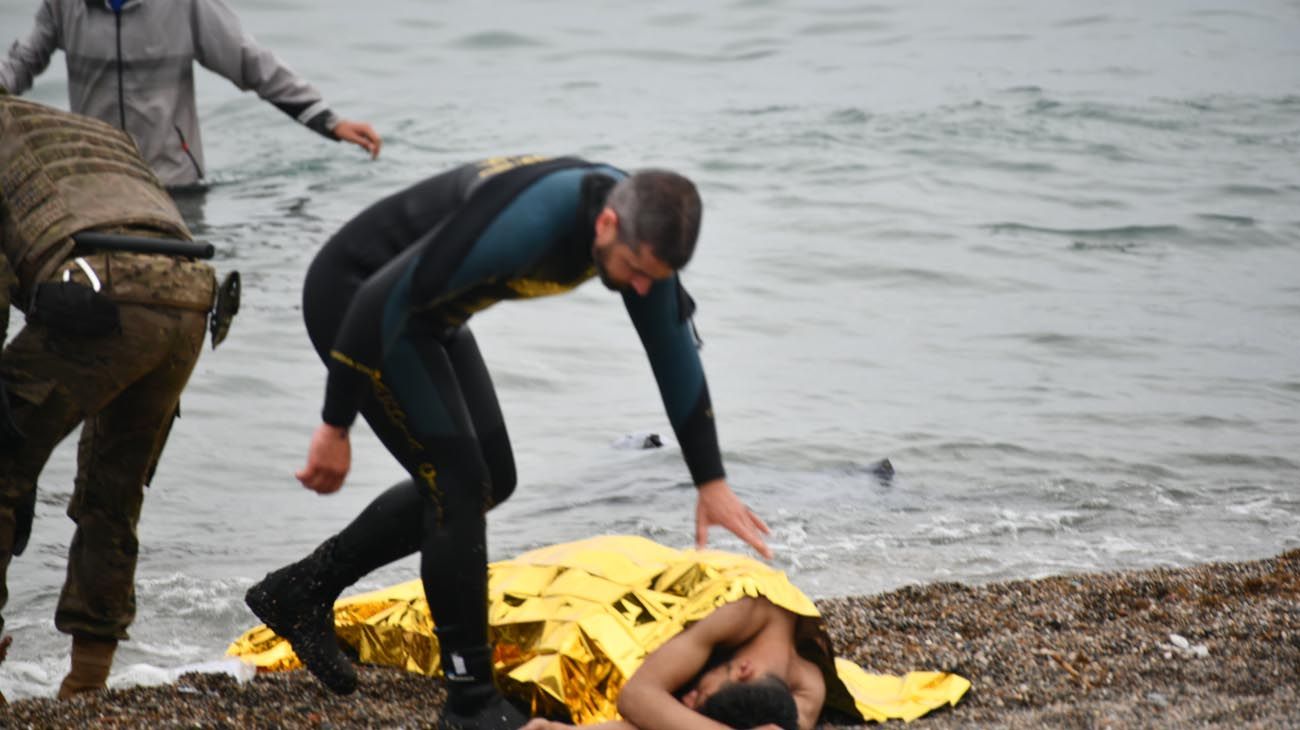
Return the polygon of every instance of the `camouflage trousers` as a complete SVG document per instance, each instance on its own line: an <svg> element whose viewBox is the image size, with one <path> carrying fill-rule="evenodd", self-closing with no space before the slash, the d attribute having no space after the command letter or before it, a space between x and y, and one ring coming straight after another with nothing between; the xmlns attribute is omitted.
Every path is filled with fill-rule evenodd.
<svg viewBox="0 0 1300 730"><path fill-rule="evenodd" d="M20 444L0 449L0 611L8 601L7 574L17 538L30 518L38 477L55 446L82 423L74 490L66 512L76 525L68 556L66 578L57 606L55 624L64 633L106 639L124 639L135 614L134 577L139 547L137 532L145 485L149 482L177 411L180 395L201 353L208 312L192 307L120 301L121 333L87 338L30 322L4 349L0 370L9 388L14 421L25 436ZM210 304L214 275L207 265L150 256L153 265L136 270L120 265L114 284L124 291L199 291L205 286Z"/></svg>

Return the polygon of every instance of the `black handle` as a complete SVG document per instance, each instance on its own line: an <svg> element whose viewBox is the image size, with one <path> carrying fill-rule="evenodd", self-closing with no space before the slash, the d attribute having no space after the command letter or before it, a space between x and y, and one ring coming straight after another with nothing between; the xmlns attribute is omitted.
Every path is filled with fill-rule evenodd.
<svg viewBox="0 0 1300 730"><path fill-rule="evenodd" d="M176 255L199 259L211 259L215 253L214 245L206 242L121 235L84 231L71 236L78 245L91 249L172 255Z"/></svg>

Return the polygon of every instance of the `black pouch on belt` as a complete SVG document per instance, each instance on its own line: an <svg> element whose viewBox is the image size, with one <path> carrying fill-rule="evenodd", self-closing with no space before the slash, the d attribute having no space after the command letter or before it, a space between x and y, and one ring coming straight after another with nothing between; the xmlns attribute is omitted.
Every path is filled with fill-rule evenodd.
<svg viewBox="0 0 1300 730"><path fill-rule="evenodd" d="M36 286L32 307L28 316L29 321L69 334L85 337L100 337L120 333L121 329L119 308L117 304L107 297L91 288L72 281L42 282Z"/></svg>
<svg viewBox="0 0 1300 730"><path fill-rule="evenodd" d="M231 271L226 276L217 290L215 301L210 320L211 343L214 350L225 338L229 331L233 318L239 312L241 293L241 278L238 271Z"/></svg>

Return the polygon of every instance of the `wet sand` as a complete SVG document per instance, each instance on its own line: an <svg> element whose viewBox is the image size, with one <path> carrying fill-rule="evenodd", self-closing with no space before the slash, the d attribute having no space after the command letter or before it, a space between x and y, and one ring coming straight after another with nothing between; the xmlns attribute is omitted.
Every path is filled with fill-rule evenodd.
<svg viewBox="0 0 1300 730"><path fill-rule="evenodd" d="M976 586L947 583L905 588L880 595L818 601L839 653L873 672L900 673L921 668L960 672L974 685L958 706L930 714L912 725L923 730L959 727L1215 727L1300 728L1300 549L1266 560L1104 574L1085 574ZM432 728L445 695L437 681L390 669L362 668L358 694L335 697L302 671L261 676L243 685L222 675L188 675L174 686L121 690L61 703L46 699L21 700L0 711L0 727L26 728ZM831 717L830 727L856 727Z"/></svg>

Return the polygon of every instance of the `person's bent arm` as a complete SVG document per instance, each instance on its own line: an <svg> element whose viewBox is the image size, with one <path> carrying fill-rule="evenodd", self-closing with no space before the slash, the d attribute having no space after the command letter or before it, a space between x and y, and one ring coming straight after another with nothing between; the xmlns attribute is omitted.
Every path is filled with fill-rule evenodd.
<svg viewBox="0 0 1300 730"><path fill-rule="evenodd" d="M196 51L196 59L200 64L225 77L242 90L250 90L305 126L328 138L348 141L362 147L374 157L378 154L383 141L368 123L342 120L333 112L315 87L290 69L271 51L259 45L254 38L243 30L237 15L223 0L197 0L192 28Z"/></svg>
<svg viewBox="0 0 1300 730"><path fill-rule="evenodd" d="M400 316L389 316L387 304L392 297L404 298L402 288L394 286L394 280L399 280L418 251L413 247L369 277L353 296L335 338L328 362L324 404L321 413L322 422L313 434L306 463L295 475L305 487L322 494L332 493L340 489L350 468L351 454L348 430L355 420L366 385L379 379L387 334L405 327L406 306L394 307Z"/></svg>
<svg viewBox="0 0 1300 730"><path fill-rule="evenodd" d="M325 397L321 415L322 422L313 437L306 466L296 475L305 486L322 494L338 491L350 467L350 448L347 431L356 418L364 389L381 378L381 370L389 347L404 335L414 303L431 308L448 295L448 280L464 261L474 239L434 246L441 227L436 225L367 278L354 294L337 332L329 355ZM443 176L437 184L446 199L451 197L451 188L460 184L456 176ZM422 265L433 272L420 277L417 267Z"/></svg>
<svg viewBox="0 0 1300 730"><path fill-rule="evenodd" d="M518 730L566 730L574 726L563 722L558 722L538 717L528 721L528 725L523 726ZM625 720L611 720L606 722L598 722L594 725L585 725L581 727L592 727L599 730L643 730ZM752 730L781 730L780 725L760 725Z"/></svg>
<svg viewBox="0 0 1300 730"><path fill-rule="evenodd" d="M683 687L705 666L714 648L718 646L738 646L754 636L763 626L763 599L746 598L722 606L651 653L624 686L618 699L618 709L623 716L640 730L727 730L726 726L703 716L683 704L672 694Z"/></svg>
<svg viewBox="0 0 1300 730"><path fill-rule="evenodd" d="M34 27L23 37L14 41L6 55L0 59L0 90L15 95L19 95L31 88L35 77L47 68L52 55L59 45L59 20L50 0L43 0L36 14Z"/></svg>
<svg viewBox="0 0 1300 730"><path fill-rule="evenodd" d="M558 722L541 717L535 717L518 730L566 730L574 726L564 722ZM642 730L626 720L611 720L606 722L598 722L594 725L585 725L581 727L596 727L600 730Z"/></svg>
<svg viewBox="0 0 1300 730"><path fill-rule="evenodd" d="M762 631L773 607L766 599L746 598L719 607L702 620L692 625L650 654L621 690L617 706L624 719L591 726L605 730L730 730L727 726L705 717L684 705L674 694L681 689L702 670L716 647L735 647L745 643ZM533 719L521 730L563 730L573 726L543 719ZM763 725L755 730L780 730L776 725Z"/></svg>
<svg viewBox="0 0 1300 730"><path fill-rule="evenodd" d="M313 435L306 465L295 475L304 486L321 494L329 494L340 489L350 468L351 454L348 430L356 418L364 388L380 377L380 365L383 361L386 333L406 327L406 307L395 307L400 314L396 319L389 317L386 305L391 297L404 297L401 290L394 291L393 279L401 277L416 251L409 249L406 254L391 261L365 282L354 296L337 334L327 364L325 399L321 414L322 422Z"/></svg>

